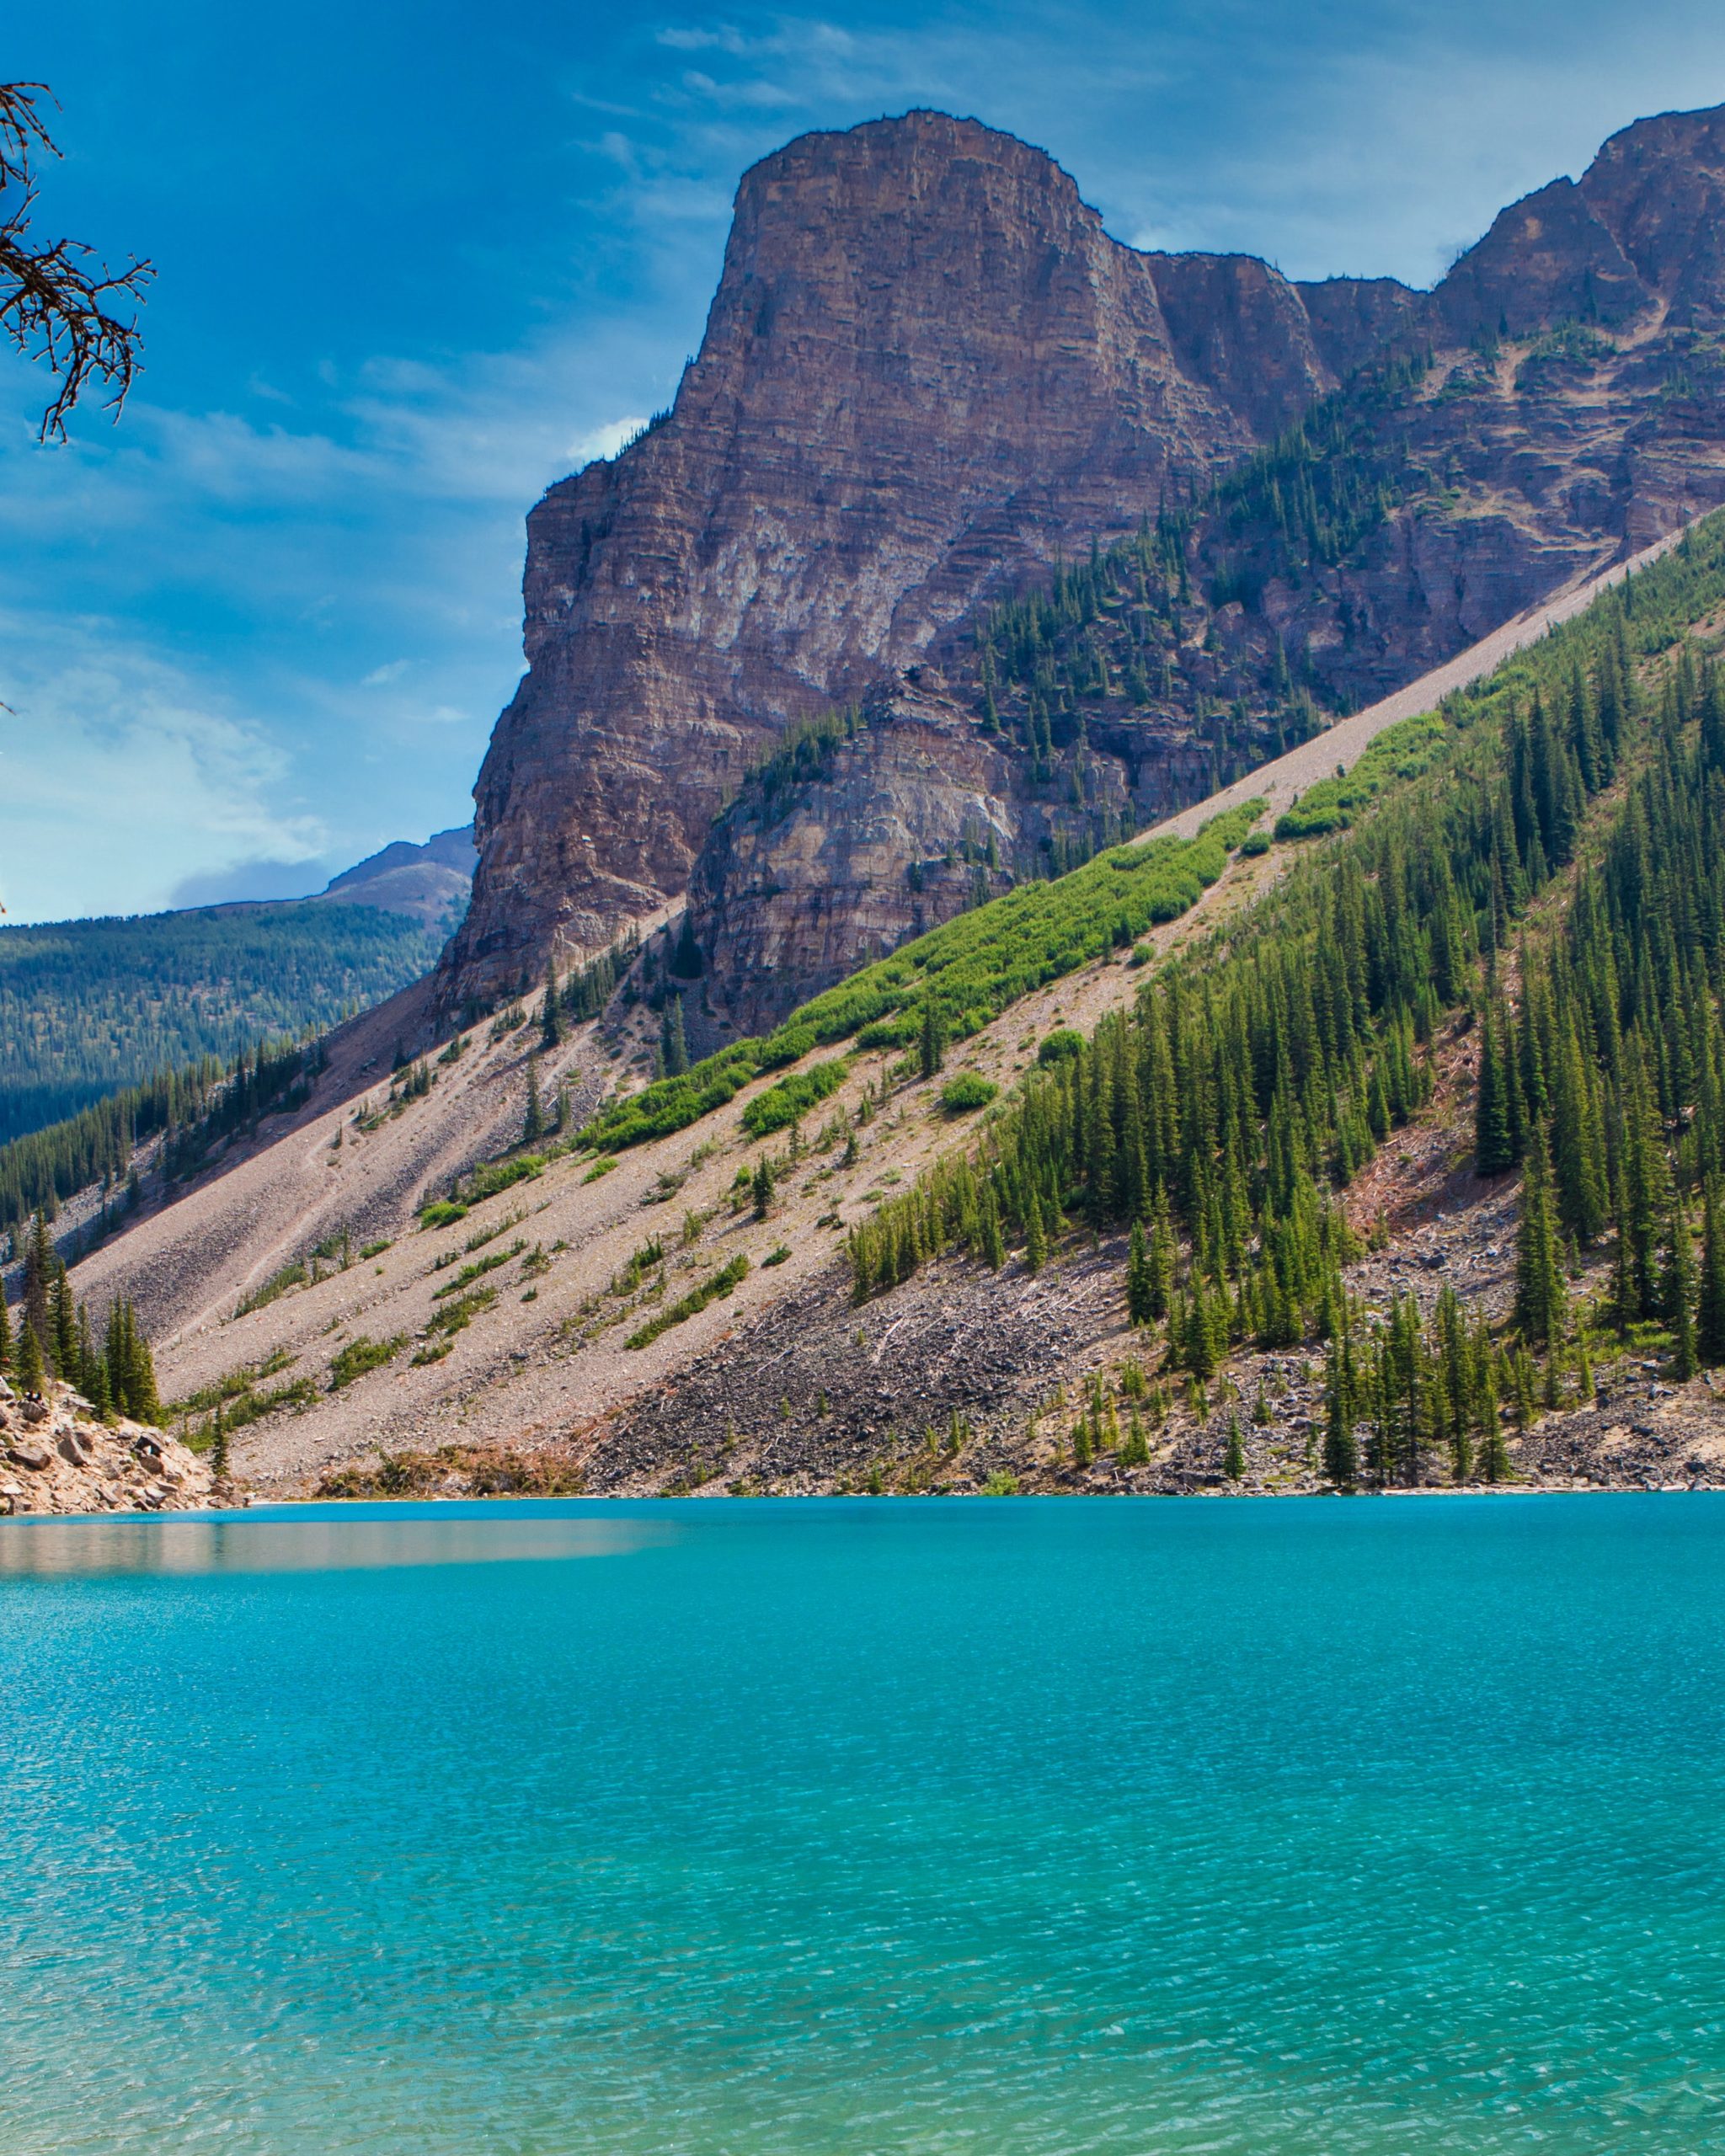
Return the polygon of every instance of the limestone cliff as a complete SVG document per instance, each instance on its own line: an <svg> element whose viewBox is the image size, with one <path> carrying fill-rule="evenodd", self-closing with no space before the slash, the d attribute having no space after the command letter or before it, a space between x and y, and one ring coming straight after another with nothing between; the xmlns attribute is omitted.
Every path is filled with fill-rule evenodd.
<svg viewBox="0 0 1725 2156"><path fill-rule="evenodd" d="M796 141L746 173L707 333L670 411L626 451L554 487L529 518L526 678L498 726L476 790L480 861L472 910L445 963L444 997L492 996L555 949L570 957L686 886L717 813L783 730L932 659L980 718L988 686L973 671L980 632L998 602L1047 584L1051 563L1152 520L1166 540L1164 589L1145 594L1156 627L1122 601L1038 696L1064 722L1089 694L1088 748L1122 764L1109 784L1141 798L1178 793L1187 769L1223 772L1322 716L1398 686L1578 573L1725 495L1720 329L1725 312L1725 110L1643 120L1612 139L1579 183L1561 180L1513 206L1430 295L1380 280L1296 286L1252 259L1143 254L1110 239L1070 178L1040 152L977 124L927 112ZM809 805L793 850L808 862L814 965L873 944L901 912L909 853L876 862L837 825L902 773L864 777L843 757L845 795ZM982 795L1019 817L1037 755L1028 679L1015 718L992 744L949 737L953 846ZM750 835L733 825L697 880L710 932L745 939L718 969L739 979L778 947L756 894L745 930L718 902L747 883ZM1287 430L1316 404L1348 446L1289 459ZM927 815L893 814L894 844L945 851ZM913 738L895 725L868 732L889 763ZM1411 359L1386 395L1384 364Z"/></svg>
<svg viewBox="0 0 1725 2156"><path fill-rule="evenodd" d="M1140 822L1121 762L1106 755L1068 763L1043 786L1028 784L1022 760L920 669L872 697L847 725L801 738L757 773L714 826L689 883L690 915L713 1003L742 1032L767 1032L800 1001L971 905L1092 850L1097 835L1123 836Z"/></svg>

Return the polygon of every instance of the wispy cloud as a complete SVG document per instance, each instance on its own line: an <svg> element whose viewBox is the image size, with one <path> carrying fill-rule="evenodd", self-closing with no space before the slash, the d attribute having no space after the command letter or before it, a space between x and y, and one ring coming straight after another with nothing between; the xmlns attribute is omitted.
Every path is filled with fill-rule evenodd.
<svg viewBox="0 0 1725 2156"><path fill-rule="evenodd" d="M234 712L210 686L128 644L108 622L58 622L50 643L37 622L0 615L11 715L0 712L0 788L9 809L0 892L13 919L51 919L83 912L144 910L167 903L187 866L172 834L195 830L204 860L215 867L261 857L302 859L323 852L328 836L323 817L313 812L284 813L270 798L286 775L286 759L257 724Z"/></svg>

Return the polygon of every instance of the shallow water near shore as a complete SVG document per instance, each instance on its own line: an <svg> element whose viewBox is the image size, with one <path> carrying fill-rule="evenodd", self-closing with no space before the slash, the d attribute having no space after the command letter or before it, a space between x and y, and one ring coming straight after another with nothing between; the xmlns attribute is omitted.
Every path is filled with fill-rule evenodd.
<svg viewBox="0 0 1725 2156"><path fill-rule="evenodd" d="M1699 2150L1725 2135L1725 1497L1370 1501L845 1501L332 1508L205 1521L0 1523L0 2152L1235 2152L1295 2156Z"/></svg>

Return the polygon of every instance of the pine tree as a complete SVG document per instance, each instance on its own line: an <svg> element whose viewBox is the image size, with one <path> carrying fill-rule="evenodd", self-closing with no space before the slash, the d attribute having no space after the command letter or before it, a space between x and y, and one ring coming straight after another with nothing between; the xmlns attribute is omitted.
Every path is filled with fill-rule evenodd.
<svg viewBox="0 0 1725 2156"><path fill-rule="evenodd" d="M9 1375L13 1367L13 1338L10 1315L4 1297L3 1283L0 1283L0 1375Z"/></svg>
<svg viewBox="0 0 1725 2156"><path fill-rule="evenodd" d="M1672 1374L1678 1383L1688 1382L1698 1369L1695 1301L1695 1259L1692 1237L1680 1199L1674 1203L1667 1231L1662 1283L1664 1322L1673 1336Z"/></svg>
<svg viewBox="0 0 1725 2156"><path fill-rule="evenodd" d="M1536 1136L1525 1170L1521 1196L1513 1322L1524 1340L1534 1346L1543 1346L1557 1337L1562 1331L1565 1299L1562 1273L1557 1262L1544 1142Z"/></svg>
<svg viewBox="0 0 1725 2156"><path fill-rule="evenodd" d="M1181 1344L1185 1368L1202 1383L1215 1374L1215 1365L1212 1342L1212 1330L1202 1278L1193 1278L1185 1308L1185 1321Z"/></svg>
<svg viewBox="0 0 1725 2156"><path fill-rule="evenodd" d="M1482 1020L1476 1105L1475 1171L1482 1177L1499 1174L1514 1165L1514 1156L1507 1080L1497 1024L1489 1011Z"/></svg>
<svg viewBox="0 0 1725 2156"><path fill-rule="evenodd" d="M683 999L681 995L673 994L668 997L662 1022L660 1047L664 1073L668 1077L681 1076L689 1070L689 1059L685 1028Z"/></svg>
<svg viewBox="0 0 1725 2156"><path fill-rule="evenodd" d="M46 1382L45 1364L34 1324L26 1315L21 1325L15 1356L17 1388L25 1397L43 1393Z"/></svg>
<svg viewBox="0 0 1725 2156"><path fill-rule="evenodd" d="M565 1036L563 1013L555 971L554 960L547 958L542 1013L542 1043L546 1049L554 1049L561 1044Z"/></svg>
<svg viewBox="0 0 1725 2156"><path fill-rule="evenodd" d="M104 1371L102 1358L94 1348L86 1306L79 1303L77 1314L75 1380L77 1390L94 1406L99 1406L95 1388Z"/></svg>
<svg viewBox="0 0 1725 2156"><path fill-rule="evenodd" d="M1148 1324L1154 1320L1156 1299L1148 1252L1142 1223L1135 1219L1131 1228L1126 1275L1126 1299L1129 1319L1135 1326Z"/></svg>
<svg viewBox="0 0 1725 2156"><path fill-rule="evenodd" d="M1513 1479L1513 1470L1497 1408L1495 1391L1492 1396L1492 1412L1483 1430L1479 1450L1478 1470L1481 1480L1493 1486Z"/></svg>
<svg viewBox="0 0 1725 2156"><path fill-rule="evenodd" d="M65 1382L77 1387L81 1374L75 1303L66 1265L56 1257L53 1284L51 1291L51 1335L48 1348L54 1374Z"/></svg>
<svg viewBox="0 0 1725 2156"><path fill-rule="evenodd" d="M158 1425L163 1418L152 1352L147 1338L137 1324L135 1310L128 1304L130 1343L130 1383L131 1401L129 1411L136 1421Z"/></svg>
<svg viewBox="0 0 1725 2156"><path fill-rule="evenodd" d="M1657 1315L1658 1302L1657 1250L1669 1209L1669 1172L1644 1062L1637 1047L1631 1059L1623 1108L1622 1172L1619 1216L1626 1305L1620 1314L1622 1323L1630 1323Z"/></svg>
<svg viewBox="0 0 1725 2156"><path fill-rule="evenodd" d="M1711 1369L1725 1363L1725 1235L1722 1235L1717 1186L1709 1182L1704 1197L1702 1255L1699 1285L1696 1347L1701 1364Z"/></svg>
<svg viewBox="0 0 1725 2156"><path fill-rule="evenodd" d="M228 1470L228 1439L222 1399L218 1397L216 1406L211 1435L211 1457L212 1474L218 1483L227 1481Z"/></svg>
<svg viewBox="0 0 1725 2156"><path fill-rule="evenodd" d="M767 1217L773 1202L775 1191L773 1171L770 1159L764 1153L758 1162L751 1181L754 1219L762 1221Z"/></svg>
<svg viewBox="0 0 1725 2156"><path fill-rule="evenodd" d="M45 1211L39 1208L33 1218L30 1238L26 1248L23 1305L24 1312L37 1339L40 1352L53 1337L50 1303L52 1282L57 1269L57 1262Z"/></svg>
<svg viewBox="0 0 1725 2156"><path fill-rule="evenodd" d="M129 1300L120 1300L109 1308L104 1348L110 1396L116 1412L139 1422L156 1423L162 1417L152 1359L147 1342L137 1325L135 1309Z"/></svg>
<svg viewBox="0 0 1725 2156"><path fill-rule="evenodd" d="M537 1057L527 1059L526 1094L521 1141L524 1145L532 1145L544 1135L545 1121L540 1091Z"/></svg>
<svg viewBox="0 0 1725 2156"><path fill-rule="evenodd" d="M1237 1417L1231 1414L1229 1421L1224 1461L1224 1471L1229 1480L1237 1481L1243 1476L1245 1467L1244 1449Z"/></svg>
<svg viewBox="0 0 1725 2156"><path fill-rule="evenodd" d="M1558 1219L1564 1230L1584 1247L1603 1233L1607 1216L1603 1136L1578 1044L1572 1028L1566 1033L1555 1073L1551 1147Z"/></svg>
<svg viewBox="0 0 1725 2156"><path fill-rule="evenodd" d="M1034 1275L1039 1273L1046 1261L1048 1251L1047 1240L1040 1206L1033 1193L1027 1209L1024 1264L1027 1273Z"/></svg>
<svg viewBox="0 0 1725 2156"><path fill-rule="evenodd" d="M924 996L918 1043L918 1059L921 1076L927 1081L939 1073L944 1064L945 1029L934 998L931 995Z"/></svg>
<svg viewBox="0 0 1725 2156"><path fill-rule="evenodd" d="M1167 1316L1175 1275L1176 1243L1165 1193L1159 1188L1153 1213L1148 1255L1149 1308L1153 1322Z"/></svg>

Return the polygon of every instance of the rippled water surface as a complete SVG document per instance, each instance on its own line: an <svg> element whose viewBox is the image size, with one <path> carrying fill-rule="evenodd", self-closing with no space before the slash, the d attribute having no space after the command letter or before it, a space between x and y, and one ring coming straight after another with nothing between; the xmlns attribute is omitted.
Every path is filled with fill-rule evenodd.
<svg viewBox="0 0 1725 2156"><path fill-rule="evenodd" d="M883 1502L396 1508L206 1522L0 1524L0 2151L620 2153L1036 2156L1079 2150L1285 2156L1708 2150L1725 2143L1725 1498L1599 1497L1391 1502Z"/></svg>

